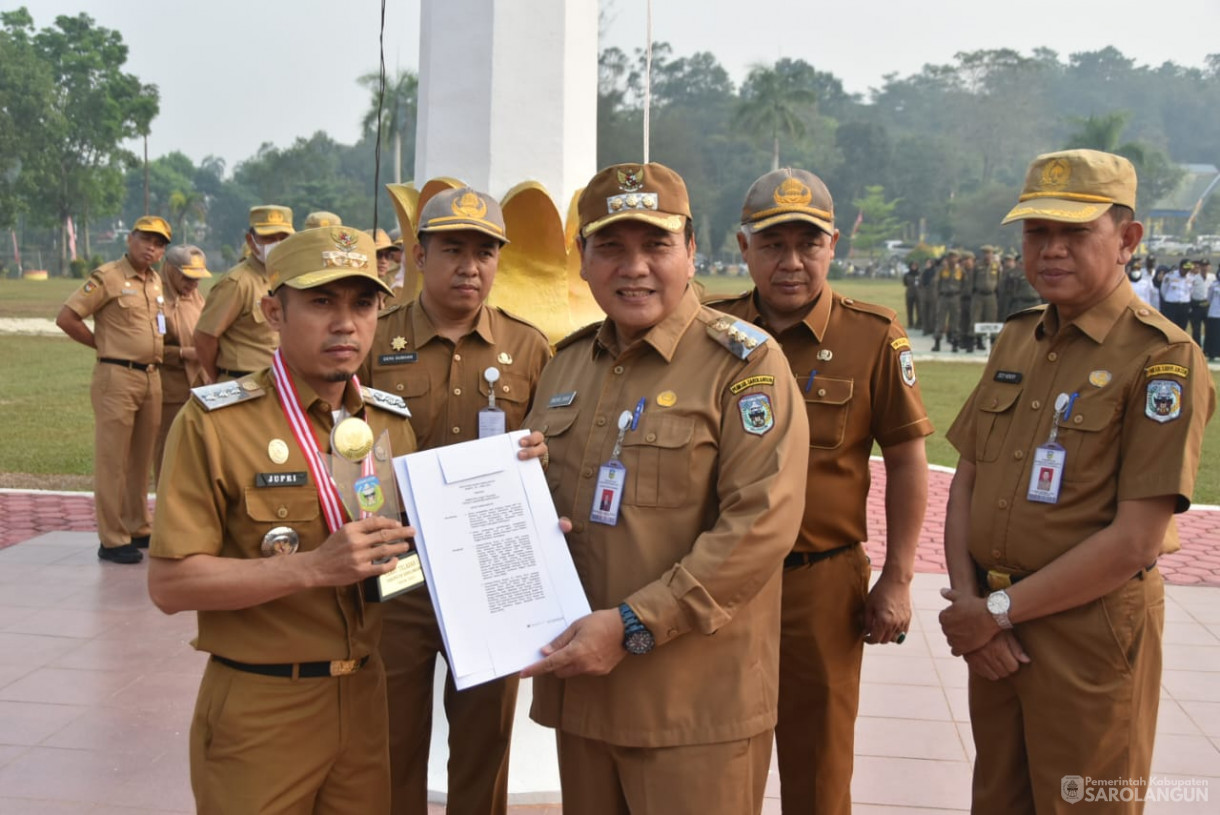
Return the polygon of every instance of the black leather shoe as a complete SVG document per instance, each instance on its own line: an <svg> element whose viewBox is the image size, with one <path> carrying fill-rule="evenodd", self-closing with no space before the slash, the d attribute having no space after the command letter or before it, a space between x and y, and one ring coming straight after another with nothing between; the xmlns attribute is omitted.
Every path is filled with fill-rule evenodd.
<svg viewBox="0 0 1220 815"><path fill-rule="evenodd" d="M139 549L148 549L150 544L150 537L148 534L143 536L133 536L131 539L131 544Z"/></svg>
<svg viewBox="0 0 1220 815"><path fill-rule="evenodd" d="M98 559L118 564L139 564L143 558L142 552L133 544L127 544L121 546L108 548L104 546L99 546Z"/></svg>

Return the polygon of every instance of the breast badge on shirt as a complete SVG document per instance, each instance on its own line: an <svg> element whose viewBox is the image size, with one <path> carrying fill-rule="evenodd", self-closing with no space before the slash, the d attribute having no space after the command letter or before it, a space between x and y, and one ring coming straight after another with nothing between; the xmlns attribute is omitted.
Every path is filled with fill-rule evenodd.
<svg viewBox="0 0 1220 815"><path fill-rule="evenodd" d="M1110 371L1104 370L1094 370L1089 375L1088 380L1090 384L1097 388L1105 387L1112 379L1112 375Z"/></svg>
<svg viewBox="0 0 1220 815"><path fill-rule="evenodd" d="M82 291L84 294L88 294L97 289L97 283L91 279L86 282L82 287Z"/></svg>
<svg viewBox="0 0 1220 815"><path fill-rule="evenodd" d="M1145 414L1148 418L1159 423L1166 423L1178 418L1181 412L1181 399L1182 391L1180 383L1174 381L1162 379L1154 379L1147 383Z"/></svg>
<svg viewBox="0 0 1220 815"><path fill-rule="evenodd" d="M739 399L739 409L742 419L743 429L748 433L756 435L765 435L774 425L774 418L769 397L765 394L754 393L743 396Z"/></svg>

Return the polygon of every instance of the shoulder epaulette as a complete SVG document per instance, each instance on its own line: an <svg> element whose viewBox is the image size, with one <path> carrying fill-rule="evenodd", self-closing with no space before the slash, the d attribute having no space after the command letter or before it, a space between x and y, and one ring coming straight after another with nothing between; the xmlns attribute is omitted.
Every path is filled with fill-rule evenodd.
<svg viewBox="0 0 1220 815"><path fill-rule="evenodd" d="M405 401L402 397L366 386L361 386L361 392L365 403L405 417L411 417L411 413Z"/></svg>
<svg viewBox="0 0 1220 815"><path fill-rule="evenodd" d="M730 295L728 296L721 294L710 295L701 300L701 304L714 309L721 310L720 306L723 304L730 304L742 301L750 297L752 292L747 291L736 295Z"/></svg>
<svg viewBox="0 0 1220 815"><path fill-rule="evenodd" d="M1190 336L1156 309L1142 303L1137 305L1133 303L1129 307L1135 319L1157 331L1165 337L1169 342L1183 342L1190 341Z"/></svg>
<svg viewBox="0 0 1220 815"><path fill-rule="evenodd" d="M1040 315L1046 310L1047 306L1046 304L1039 304L1013 313L1005 318L1005 322L1012 320L1019 317L1036 315Z"/></svg>
<svg viewBox="0 0 1220 815"><path fill-rule="evenodd" d="M388 306L380 311L379 310L378 316L379 318L384 317L397 311L403 308L407 303L403 302L399 302Z"/></svg>
<svg viewBox="0 0 1220 815"><path fill-rule="evenodd" d="M264 396L266 392L253 377L244 377L238 380L221 382L197 387L191 390L192 395L205 410L212 411Z"/></svg>
<svg viewBox="0 0 1220 815"><path fill-rule="evenodd" d="M888 322L892 322L896 318L897 314L894 310L884 306L872 303L860 301L845 296L841 301L844 306L856 311L873 315L881 318Z"/></svg>
<svg viewBox="0 0 1220 815"><path fill-rule="evenodd" d="M707 332L710 337L736 357L745 361L758 348L764 345L770 337L766 332L750 323L727 315L719 315L707 328Z"/></svg>
<svg viewBox="0 0 1220 815"><path fill-rule="evenodd" d="M515 322L526 326L533 329L543 336L546 336L545 332L538 326L530 321L499 306L492 307L503 316Z"/></svg>
<svg viewBox="0 0 1220 815"><path fill-rule="evenodd" d="M596 333L600 328L603 322L595 322L578 329L565 337L558 342L555 347L557 351L575 342L590 336Z"/></svg>

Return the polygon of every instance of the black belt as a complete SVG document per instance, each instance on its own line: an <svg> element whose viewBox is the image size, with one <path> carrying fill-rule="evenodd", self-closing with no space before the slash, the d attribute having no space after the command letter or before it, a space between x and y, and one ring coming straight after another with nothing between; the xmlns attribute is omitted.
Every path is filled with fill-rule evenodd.
<svg viewBox="0 0 1220 815"><path fill-rule="evenodd" d="M218 367L217 369L218 373L234 378L238 378L249 375L251 371L240 371L227 369Z"/></svg>
<svg viewBox="0 0 1220 815"><path fill-rule="evenodd" d="M828 550L815 552L793 552L785 557L783 567L786 570L819 562L828 559L857 547L860 543L854 543Z"/></svg>
<svg viewBox="0 0 1220 815"><path fill-rule="evenodd" d="M103 358L99 357L97 362L115 365L144 372L156 371L156 363L143 363L113 358Z"/></svg>
<svg viewBox="0 0 1220 815"><path fill-rule="evenodd" d="M211 659L236 670L261 675L288 678L317 678L347 675L358 672L368 661L368 655L360 659L281 664L252 664L240 662L213 654Z"/></svg>
<svg viewBox="0 0 1220 815"><path fill-rule="evenodd" d="M993 569L989 571L975 562L976 575L980 588L989 591L997 591L1006 589L1024 579L1029 574L1012 574ZM1156 567L1158 561L1154 561L1135 574L1131 579L1143 579L1144 575Z"/></svg>

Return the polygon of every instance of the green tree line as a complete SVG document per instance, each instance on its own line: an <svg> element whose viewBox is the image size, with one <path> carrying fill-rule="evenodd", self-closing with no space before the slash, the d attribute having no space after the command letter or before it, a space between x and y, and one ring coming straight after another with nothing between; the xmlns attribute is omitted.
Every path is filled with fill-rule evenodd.
<svg viewBox="0 0 1220 815"><path fill-rule="evenodd" d="M1178 163L1220 163L1220 54L1210 55L1203 67L1141 65L1112 47L1064 56L1043 47L1027 55L1008 49L961 51L912 75L891 74L867 94L849 94L838 77L800 58L756 65L738 85L710 51L679 56L664 42L654 44L651 80L651 157L677 169L688 182L702 251L728 261L735 257L734 233L744 191L757 176L776 166L803 166L820 174L836 199L841 252L851 252L853 226L863 210L854 249L869 252L887 239L973 245L1016 241L997 224L1018 193L1028 161L1038 153L1073 146L1113 150L1132 158L1140 172L1140 205L1145 209L1178 182ZM393 224L393 209L373 178L378 130L381 137L381 182L412 179L418 81L410 70L387 76L384 91L375 72L359 79L370 100L357 144L340 144L322 131L283 147L267 143L231 168L211 155L197 164L179 152L146 162L127 147L150 133L158 112L158 89L123 71L128 51L119 32L100 27L88 15L63 16L39 31L24 8L0 14L0 227L17 228L22 246L43 246L45 266L65 272L68 218L72 218L79 253L113 256L122 251L122 230L146 209L170 219L177 237L201 245L218 268L235 260L250 205L273 202L291 206L301 220L309 210L330 209L355 226L371 226L376 200L379 225ZM643 54L608 47L599 54L598 164L641 160L645 66ZM1220 232L1220 202L1213 201L1196 222L1195 232Z"/></svg>

